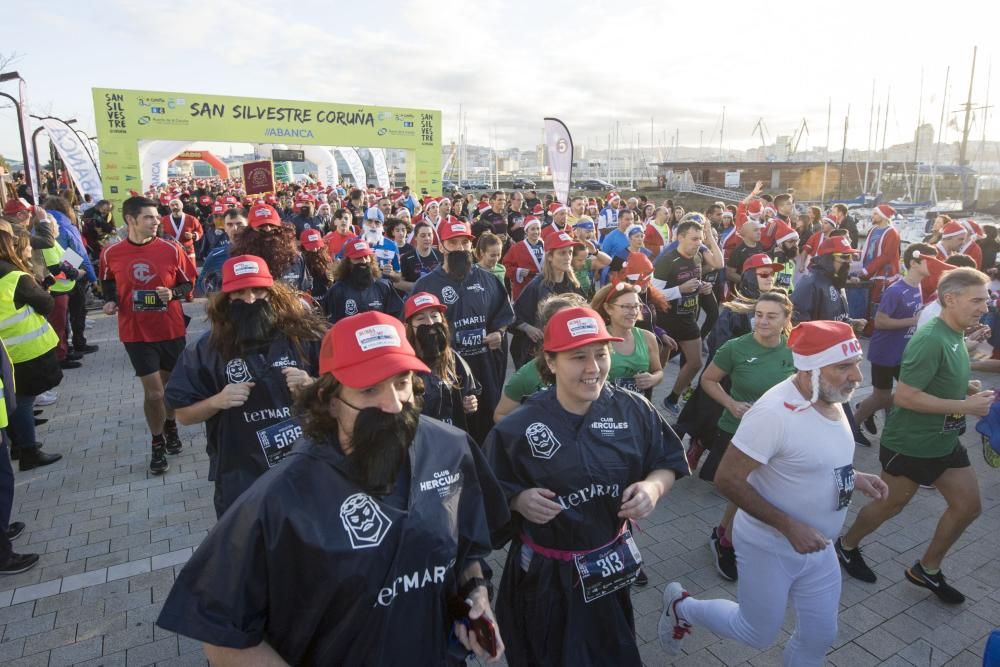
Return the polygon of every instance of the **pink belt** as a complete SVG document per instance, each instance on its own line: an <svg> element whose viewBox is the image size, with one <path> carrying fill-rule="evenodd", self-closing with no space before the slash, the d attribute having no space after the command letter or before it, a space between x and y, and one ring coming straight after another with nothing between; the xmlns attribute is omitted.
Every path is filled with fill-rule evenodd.
<svg viewBox="0 0 1000 667"><path fill-rule="evenodd" d="M523 544L539 555L550 559L564 561L573 561L575 556L587 554L605 548L615 542L624 533L627 524L623 523L622 527L616 536L610 541L604 545L590 550L574 551L554 549L541 546L533 542L524 531L520 535L520 539Z"/></svg>

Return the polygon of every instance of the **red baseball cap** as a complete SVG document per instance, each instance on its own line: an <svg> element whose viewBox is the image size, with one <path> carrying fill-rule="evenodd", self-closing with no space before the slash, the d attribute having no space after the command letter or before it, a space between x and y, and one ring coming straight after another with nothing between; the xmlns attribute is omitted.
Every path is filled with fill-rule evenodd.
<svg viewBox="0 0 1000 667"><path fill-rule="evenodd" d="M742 273L751 269L762 268L770 268L776 271L781 271L785 266L776 262L765 253L757 253L747 258L744 262L742 268Z"/></svg>
<svg viewBox="0 0 1000 667"><path fill-rule="evenodd" d="M367 311L338 321L323 338L319 355L319 370L321 374L329 373L343 385L356 388L369 387L406 371L430 372L428 367L418 358L406 337L403 325L398 319L379 311Z"/></svg>
<svg viewBox="0 0 1000 667"><path fill-rule="evenodd" d="M565 232L561 231L544 237L543 241L544 251L547 253L559 249L576 245L583 247L583 243L576 240Z"/></svg>
<svg viewBox="0 0 1000 667"><path fill-rule="evenodd" d="M466 238L473 239L474 237L467 223L458 221L448 222L446 221L438 226L438 235L441 242L454 238Z"/></svg>
<svg viewBox="0 0 1000 667"><path fill-rule="evenodd" d="M622 338L611 336L608 332L601 316L592 309L584 307L575 307L561 310L554 314L545 326L543 348L545 352L560 352L574 349L594 343L605 342L621 342Z"/></svg>
<svg viewBox="0 0 1000 667"><path fill-rule="evenodd" d="M280 216L274 208L265 204L253 206L249 215L249 225L255 229L265 225L281 226L282 222Z"/></svg>
<svg viewBox="0 0 1000 667"><path fill-rule="evenodd" d="M820 245L817 252L817 256L842 253L849 254L859 254L861 251L852 248L847 238L843 236L835 236L827 239Z"/></svg>
<svg viewBox="0 0 1000 667"><path fill-rule="evenodd" d="M361 258L374 255L374 252L366 241L357 238L350 241L343 246L343 252L345 257L349 259Z"/></svg>
<svg viewBox="0 0 1000 667"><path fill-rule="evenodd" d="M413 295L405 302L404 309L404 320L409 320L411 317L424 310L431 309L436 309L443 313L447 310L447 306L443 305L440 301L437 296L427 292L421 292Z"/></svg>
<svg viewBox="0 0 1000 667"><path fill-rule="evenodd" d="M213 205L212 211L213 215L218 216L223 216L226 212L227 208L222 203L217 203Z"/></svg>
<svg viewBox="0 0 1000 667"><path fill-rule="evenodd" d="M25 200L22 198L11 198L4 204L3 211L3 215L15 215L24 212L30 213L32 209L31 205Z"/></svg>
<svg viewBox="0 0 1000 667"><path fill-rule="evenodd" d="M310 251L317 250L323 247L324 245L320 232L315 229L305 229L300 236L300 243L304 249Z"/></svg>
<svg viewBox="0 0 1000 667"><path fill-rule="evenodd" d="M229 259L224 263L223 270L222 291L228 293L254 287L269 287L273 285L273 278L266 263L262 258L252 255L240 255Z"/></svg>
<svg viewBox="0 0 1000 667"><path fill-rule="evenodd" d="M204 206L208 206L212 204L212 198L207 195L202 195L198 200L200 205Z"/></svg>

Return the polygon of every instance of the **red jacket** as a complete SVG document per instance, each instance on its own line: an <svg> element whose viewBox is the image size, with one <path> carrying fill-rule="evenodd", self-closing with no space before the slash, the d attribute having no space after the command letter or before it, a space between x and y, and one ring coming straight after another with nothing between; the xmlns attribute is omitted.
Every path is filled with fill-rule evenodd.
<svg viewBox="0 0 1000 667"><path fill-rule="evenodd" d="M161 218L160 235L166 238L177 241L188 255L194 255L195 252L194 247L195 243L203 237L203 229L201 223L194 216L184 213L182 218L180 229L175 229L172 216L169 214ZM184 239L184 233L191 233L191 238Z"/></svg>
<svg viewBox="0 0 1000 667"><path fill-rule="evenodd" d="M864 265L865 278L892 278L900 274L900 239L898 231L891 224L882 234L880 238L872 260ZM872 237L870 231L862 246L861 253L862 262L868 254Z"/></svg>
<svg viewBox="0 0 1000 667"><path fill-rule="evenodd" d="M511 282L511 299L516 300L524 288L540 271L541 263L536 261L526 239L519 242L512 244L502 259L502 263L507 271L507 275Z"/></svg>

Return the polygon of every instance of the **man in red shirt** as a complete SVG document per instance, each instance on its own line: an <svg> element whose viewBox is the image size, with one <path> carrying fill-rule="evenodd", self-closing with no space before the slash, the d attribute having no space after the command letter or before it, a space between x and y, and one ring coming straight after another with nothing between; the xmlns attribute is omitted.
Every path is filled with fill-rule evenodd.
<svg viewBox="0 0 1000 667"><path fill-rule="evenodd" d="M177 242L155 236L160 223L155 201L142 197L131 197L124 202L122 210L128 233L127 239L105 248L100 257L100 274L105 298L104 311L107 315L119 314L119 335L144 390L144 412L152 437L152 453L149 469L152 474L161 474L170 469L165 454L178 454L182 448L173 414L164 404L164 387L185 345L186 326L180 300L193 288L196 266Z"/></svg>
<svg viewBox="0 0 1000 667"><path fill-rule="evenodd" d="M183 204L180 199L174 198L169 202L170 213L162 217L160 221L161 227L160 233L166 238L174 240L181 245L193 264L195 263L195 244L203 237L203 228L197 218L183 211Z"/></svg>

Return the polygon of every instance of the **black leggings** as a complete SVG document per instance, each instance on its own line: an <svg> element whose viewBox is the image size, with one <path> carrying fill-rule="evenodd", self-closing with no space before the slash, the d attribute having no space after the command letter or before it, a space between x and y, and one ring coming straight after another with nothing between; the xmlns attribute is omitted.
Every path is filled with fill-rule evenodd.
<svg viewBox="0 0 1000 667"><path fill-rule="evenodd" d="M700 329L700 335L703 340L709 335L718 319L719 315L719 304L713 291L699 296L699 306L705 313L705 320Z"/></svg>

